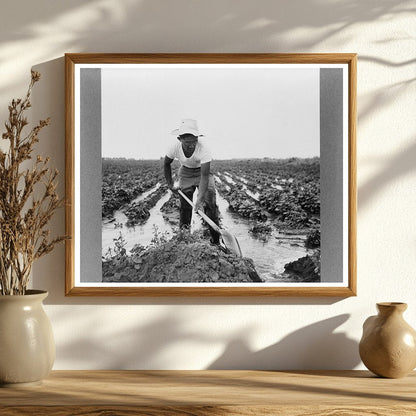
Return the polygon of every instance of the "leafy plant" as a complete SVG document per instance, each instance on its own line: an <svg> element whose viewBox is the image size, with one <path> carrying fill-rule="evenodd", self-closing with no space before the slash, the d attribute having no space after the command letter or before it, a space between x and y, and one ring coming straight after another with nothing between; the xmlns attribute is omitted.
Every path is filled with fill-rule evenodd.
<svg viewBox="0 0 416 416"><path fill-rule="evenodd" d="M167 231L163 232L159 231L159 228L155 225L153 225L153 236L151 240L150 245L152 247L158 247L163 245L167 242L169 241L170 237L169 233Z"/></svg>
<svg viewBox="0 0 416 416"><path fill-rule="evenodd" d="M122 233L120 232L119 231L119 235L117 238L113 238L114 245L113 250L110 246L106 253L102 258L104 259L102 260L110 260L114 258L118 258L125 257L127 254L125 247L127 243Z"/></svg>
<svg viewBox="0 0 416 416"><path fill-rule="evenodd" d="M39 140L39 132L50 123L50 119L42 120L26 134L25 127L29 124L25 114L26 110L31 107L30 98L33 86L41 78L38 72L32 71L30 84L26 96L22 99L12 100L9 106L9 115L5 125L6 130L2 137L2 144L0 152L0 295L24 295L27 287L33 262L42 256L52 251L56 244L65 239L65 235L51 239L49 231L46 227L56 210L63 202L56 193L56 180L58 173L57 169L53 171L48 167L49 157L44 158L38 155L32 165L27 167L30 162L35 145Z"/></svg>
<svg viewBox="0 0 416 416"><path fill-rule="evenodd" d="M320 229L312 229L307 235L305 242L305 247L309 249L319 248L320 246L320 240L321 236L320 233Z"/></svg>

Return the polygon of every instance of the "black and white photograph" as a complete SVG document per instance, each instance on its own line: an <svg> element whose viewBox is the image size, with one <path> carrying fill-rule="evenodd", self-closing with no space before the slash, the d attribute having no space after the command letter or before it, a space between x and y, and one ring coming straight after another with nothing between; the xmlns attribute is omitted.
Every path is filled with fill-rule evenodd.
<svg viewBox="0 0 416 416"><path fill-rule="evenodd" d="M78 63L74 71L74 223L75 227L74 270L76 287L151 287L259 288L348 287L349 239L349 170L348 153L349 131L349 65L342 63L205 63L194 63Z"/></svg>

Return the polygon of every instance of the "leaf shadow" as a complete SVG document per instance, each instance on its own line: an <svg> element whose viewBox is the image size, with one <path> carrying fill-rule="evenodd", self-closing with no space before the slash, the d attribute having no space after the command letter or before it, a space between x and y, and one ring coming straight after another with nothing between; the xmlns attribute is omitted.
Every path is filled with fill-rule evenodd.
<svg viewBox="0 0 416 416"><path fill-rule="evenodd" d="M353 368L361 362L358 353L358 343L341 332L335 332L336 328L346 322L351 315L343 314L321 321L312 324L297 330L288 335L278 342L270 346L254 352L249 346L249 341L245 337L233 339L225 348L223 354L210 364L207 369L275 369L281 370L296 369L311 370L340 369Z"/></svg>
<svg viewBox="0 0 416 416"><path fill-rule="evenodd" d="M377 173L365 183L358 188L358 195L359 207L363 208L369 204L372 199L393 181L397 180L402 177L403 177L416 169L415 161L416 159L416 137L411 145L397 153L382 165Z"/></svg>

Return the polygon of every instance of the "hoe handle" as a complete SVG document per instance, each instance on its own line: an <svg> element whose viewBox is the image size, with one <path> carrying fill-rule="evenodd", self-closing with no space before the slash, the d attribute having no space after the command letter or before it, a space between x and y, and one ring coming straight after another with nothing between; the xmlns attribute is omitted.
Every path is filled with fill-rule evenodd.
<svg viewBox="0 0 416 416"><path fill-rule="evenodd" d="M199 210L197 212L204 220L204 221L208 223L211 227L212 228L219 233L221 233L221 229L218 226L218 225L213 222L203 211ZM194 205L192 201L179 189L178 192L186 202L188 202L194 209Z"/></svg>

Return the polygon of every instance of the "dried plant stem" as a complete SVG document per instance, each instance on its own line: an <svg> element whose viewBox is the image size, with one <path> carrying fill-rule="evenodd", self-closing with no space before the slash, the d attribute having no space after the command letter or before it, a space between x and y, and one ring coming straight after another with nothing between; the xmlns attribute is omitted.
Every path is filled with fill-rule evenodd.
<svg viewBox="0 0 416 416"><path fill-rule="evenodd" d="M49 239L49 231L45 228L55 212L63 203L56 193L56 185L57 171L52 172L48 166L49 159L38 156L30 168L24 169L23 164L32 159L32 154L35 145L38 141L38 133L50 122L49 118L41 121L23 137L23 131L28 122L24 114L27 109L31 107L30 98L33 86L39 80L40 76L38 72L32 71L31 81L26 95L24 99L13 100L9 106L9 116L5 125L6 131L2 136L2 140L9 142L8 152L0 151L0 295L20 295L24 294L28 285L32 265L35 260L53 250L55 244L65 239L65 235Z"/></svg>

